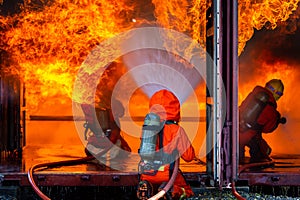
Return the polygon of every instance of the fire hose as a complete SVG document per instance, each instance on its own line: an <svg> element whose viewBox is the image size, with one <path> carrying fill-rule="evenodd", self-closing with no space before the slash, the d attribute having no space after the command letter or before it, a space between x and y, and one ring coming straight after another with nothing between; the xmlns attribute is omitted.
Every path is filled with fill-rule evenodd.
<svg viewBox="0 0 300 200"><path fill-rule="evenodd" d="M177 175L179 167L179 157L175 162L175 163L172 175L170 179L167 183L164 188L155 195L148 199L151 200L157 200L161 198L165 195L167 191L169 191L173 184Z"/></svg>
<svg viewBox="0 0 300 200"><path fill-rule="evenodd" d="M270 165L274 164L274 161L267 161L265 162L253 163L242 165L244 166L240 168L238 174L239 174L245 170L252 167L257 167Z"/></svg>
<svg viewBox="0 0 300 200"><path fill-rule="evenodd" d="M174 169L172 175L170 179L164 188L159 192L155 195L150 198L149 200L157 200L163 197L166 193L172 186L174 182L177 175L178 170L179 166L179 159L177 159L175 163ZM234 180L231 184L232 192L233 195L239 200L245 200L236 190ZM255 166L262 166L260 165L250 165L242 170L246 170L244 169L249 168ZM203 164L206 162L204 162L199 159L194 159L199 161L199 163ZM271 163L263 163L263 165L269 164ZM240 170L239 174L241 172Z"/></svg>
<svg viewBox="0 0 300 200"><path fill-rule="evenodd" d="M167 192L169 191L173 184L176 178L179 168L179 157L175 162L175 163L172 175L170 179L167 183L164 188L155 195L150 198L149 200L157 200L163 197L166 193ZM198 162L200 164L206 164L205 162L198 158L194 158L194 160Z"/></svg>
<svg viewBox="0 0 300 200"><path fill-rule="evenodd" d="M43 168L53 168L63 166L68 166L80 164L85 163L94 159L95 159L95 157L101 156L107 152L110 148L106 148L108 149L105 149L96 155L94 156L89 156L77 159L61 161L45 163L42 163L34 165L28 170L28 178L31 185L33 189L40 198L44 200L52 200L44 194L38 187L35 182L33 176L33 174L36 169Z"/></svg>
<svg viewBox="0 0 300 200"><path fill-rule="evenodd" d="M255 163L247 164L240 168L238 174L239 174L243 171L249 168L254 167L258 167L263 166L270 165L274 163L273 161L266 161L268 162ZM233 180L231 184L232 190L232 194L239 200L245 200L245 198L244 198L237 192L235 188L235 184Z"/></svg>
<svg viewBox="0 0 300 200"><path fill-rule="evenodd" d="M88 156L82 158L71 160L60 161L56 162L44 163L37 164L32 166L28 171L28 178L31 185L33 189L39 197L43 199L44 200L52 200L47 196L39 189L34 180L33 175L33 174L36 169L43 168L50 168L62 166L68 166L72 165L81 164L92 160L96 158L93 156ZM162 190L148 200L157 200L165 195L167 191L169 191L173 184L177 175L179 167L179 161L178 158L175 162L175 164L172 175L170 179L166 185ZM106 149L96 155L100 156L107 152L110 149Z"/></svg>
<svg viewBox="0 0 300 200"><path fill-rule="evenodd" d="M236 191L235 187L235 183L233 180L231 184L232 194L239 200L247 200L243 197Z"/></svg>

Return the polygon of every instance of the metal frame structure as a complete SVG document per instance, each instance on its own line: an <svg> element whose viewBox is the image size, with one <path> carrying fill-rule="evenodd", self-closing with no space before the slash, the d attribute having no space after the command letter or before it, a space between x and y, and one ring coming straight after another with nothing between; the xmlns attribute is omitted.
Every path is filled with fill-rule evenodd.
<svg viewBox="0 0 300 200"><path fill-rule="evenodd" d="M194 172L184 173L187 181L195 183L198 187L207 186L222 187L230 186L231 182L243 181L250 185L300 186L300 172L295 170L288 172L269 170L246 171L239 173L238 156L238 144L239 140L238 135L238 2L235 0L208 0L208 4L214 5L207 10L207 41L206 45L208 54L213 58L211 63L207 58L207 75L206 118L207 126L206 141L207 153L206 172ZM10 79L0 73L0 128L1 150L20 151L25 144L25 110L21 108L25 106L25 96L24 98L25 87L16 80ZM63 186L136 186L138 182L138 173L134 172L108 171L93 171L75 172L65 171L63 167L60 171L50 170L35 173L35 177L39 186L52 186L56 185ZM8 184L9 185L28 186L27 172L22 171L22 166L16 165L14 169L10 169L8 164L6 169L3 164L0 168L0 186ZM31 116L31 120L57 120L61 121L68 120L75 120L70 116L66 116L58 119L51 116ZM8 93L13 96L4 96L3 93ZM14 115L7 115L10 111ZM3 128L5 127L11 127L11 129ZM282 168L287 167L282 164ZM294 168L299 167L295 164Z"/></svg>
<svg viewBox="0 0 300 200"><path fill-rule="evenodd" d="M226 109L226 113L222 135L222 155L225 155L221 159L223 167L222 171L224 171L223 178L226 185L237 179L238 169L238 145L239 141L238 136L238 16L238 5L237 1L225 0L219 2L223 9L220 10L221 25L220 30L220 39L219 43L221 44L220 49L220 67L222 70L222 76L226 93L225 95L226 97L226 104L224 104Z"/></svg>
<svg viewBox="0 0 300 200"><path fill-rule="evenodd" d="M213 16L208 19L207 50L209 55L213 58L213 63L207 63L207 125L210 126L210 120L212 120L213 127L207 130L207 159L207 172L213 179L215 184L222 186L230 184L232 180L237 178L237 170L238 162L237 158L238 138L238 104L237 100L238 86L238 60L237 43L238 39L237 30L237 1L223 0L212 0L212 9L208 11L207 16ZM213 35L209 34L213 28ZM213 145L213 150L208 149Z"/></svg>
<svg viewBox="0 0 300 200"><path fill-rule="evenodd" d="M24 91L21 83L17 76L5 76L5 74L0 74L0 93L1 91L0 100L0 140L1 138L0 148L1 154L5 155L2 157L11 157L15 158L20 159L22 154L22 149L25 144L25 139L24 135L25 127L25 111L21 111L21 107L25 104Z"/></svg>

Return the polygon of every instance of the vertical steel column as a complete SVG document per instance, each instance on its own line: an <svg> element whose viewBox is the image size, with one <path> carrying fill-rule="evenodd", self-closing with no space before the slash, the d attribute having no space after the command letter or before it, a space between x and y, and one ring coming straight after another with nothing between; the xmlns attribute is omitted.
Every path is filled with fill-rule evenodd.
<svg viewBox="0 0 300 200"><path fill-rule="evenodd" d="M206 79L207 87L207 130L206 142L207 146L207 172L213 179L215 184L219 184L220 180L221 168L221 156L220 152L221 144L221 136L225 112L223 112L224 97L222 75L222 66L220 63L220 48L221 50L220 41L220 0L213 0L207 12L207 52L210 57L211 55L212 61L210 62L207 58L207 81Z"/></svg>
<svg viewBox="0 0 300 200"><path fill-rule="evenodd" d="M238 171L238 167L239 137L238 106L238 68L239 70L238 63L238 1L236 0L231 2L232 6L232 73L232 107L232 143L233 143L232 148L232 179L235 180L237 179Z"/></svg>
<svg viewBox="0 0 300 200"><path fill-rule="evenodd" d="M214 60L214 18L213 1L211 0L207 0L207 7L208 7L206 15L207 24L206 25L206 47L207 55L211 57L212 59L205 59L207 60L206 64L206 172L213 180L214 178L214 163L213 134L214 129L213 122L214 124L213 118L214 120L213 111L213 92L212 94L214 84L213 80L214 66L213 60ZM210 183L211 186L215 183Z"/></svg>
<svg viewBox="0 0 300 200"><path fill-rule="evenodd" d="M223 74L222 75L226 92L226 114L224 126L222 133L222 163L224 174L222 175L224 179L224 184L230 184L232 180L236 179L237 174L238 160L238 115L238 38L237 1L227 0L222 0L221 7L222 5L221 14L222 18L221 25L221 31L222 35L220 56Z"/></svg>
<svg viewBox="0 0 300 200"><path fill-rule="evenodd" d="M4 137L4 133L3 129L4 125L3 120L3 104L2 102L3 94L2 81L3 79L0 72L0 140L3 141ZM4 146L2 142L0 142L0 162L2 159L2 152L4 148Z"/></svg>
<svg viewBox="0 0 300 200"><path fill-rule="evenodd" d="M24 82L20 88L21 88L20 106L21 104L21 136L20 138L22 145L23 148L26 144L26 96L25 98L26 90L25 84Z"/></svg>
<svg viewBox="0 0 300 200"><path fill-rule="evenodd" d="M207 172L221 188L225 184L230 184L232 180L236 178L237 173L238 131L238 104L237 100L238 96L238 56L237 52L238 48L237 22L237 1L227 0L213 0L211 8L207 11L207 52L213 59L213 63L207 63L207 124L209 128L207 131Z"/></svg>
<svg viewBox="0 0 300 200"><path fill-rule="evenodd" d="M0 108L0 151L4 158L8 157L12 159L17 159L21 158L22 153L23 141L21 126L20 122L21 120L20 94L21 88L21 82L18 76L12 75L3 71L12 63L9 57L3 50L0 55Z"/></svg>

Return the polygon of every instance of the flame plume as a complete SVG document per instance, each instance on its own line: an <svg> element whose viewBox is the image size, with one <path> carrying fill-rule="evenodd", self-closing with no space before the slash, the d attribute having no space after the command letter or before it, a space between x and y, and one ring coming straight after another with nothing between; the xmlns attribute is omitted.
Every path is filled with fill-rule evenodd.
<svg viewBox="0 0 300 200"><path fill-rule="evenodd" d="M1 36L1 40L5 45L1 44L1 47L11 54L13 59L17 61L19 67L18 70L20 76L26 84L28 94L27 97L29 104L36 105L44 98L58 96L63 101L71 98L72 88L75 76L80 65L93 47L105 39L111 37L131 25L127 21L127 14L133 9L125 3L115 0L107 2L96 0L76 1L60 0L44 6L42 9L32 9L24 8L23 12L15 16L5 18L1 16L0 21L6 30Z"/></svg>
<svg viewBox="0 0 300 200"><path fill-rule="evenodd" d="M189 34L190 36L204 46L205 44L205 28L206 18L205 18L207 6L206 5L206 0L197 0L189 1L185 0L183 1L175 0L167 1L163 3L158 0L153 0L153 4L155 5L155 15L157 19L158 23L165 27L176 30L180 32Z"/></svg>
<svg viewBox="0 0 300 200"><path fill-rule="evenodd" d="M238 8L239 17L238 22L239 30L238 28L239 42L238 54L240 55L244 48L246 44L246 42L250 40L254 33L254 29L259 30L265 27L272 30L277 27L279 22L286 21L293 12L297 9L299 0L238 0L239 5Z"/></svg>
<svg viewBox="0 0 300 200"><path fill-rule="evenodd" d="M205 0L180 1L174 0L162 2L157 0L147 1L91 0L51 0L45 1L25 0L21 12L12 16L0 16L0 48L8 53L14 61L11 65L9 72L18 74L26 86L27 106L35 106L49 98L59 98L61 102L70 101L74 79L82 62L93 48L104 40L124 31L129 30L134 26L133 19L149 20L155 21L163 27L186 33L205 48L206 12L209 5ZM263 26L274 30L280 22L287 20L293 11L297 8L299 0L239 0L239 54L241 53L247 42L252 36L255 29L260 30Z"/></svg>

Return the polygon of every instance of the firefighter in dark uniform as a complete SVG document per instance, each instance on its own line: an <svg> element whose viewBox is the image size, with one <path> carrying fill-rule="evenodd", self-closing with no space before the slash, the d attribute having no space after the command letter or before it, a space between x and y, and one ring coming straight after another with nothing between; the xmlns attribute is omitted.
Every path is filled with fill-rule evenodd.
<svg viewBox="0 0 300 200"><path fill-rule="evenodd" d="M245 154L245 146L249 147L250 158L250 162L265 162L273 160L269 156L271 152L271 148L263 138L261 133L271 133L277 128L280 123L285 124L286 122L286 118L282 117L280 113L277 110L277 102L282 95L284 90L284 86L281 80L277 79L272 79L266 83L265 87L257 86L252 91L241 104L239 108L239 117L240 121L239 126L239 160L242 164L244 162Z"/></svg>
<svg viewBox="0 0 300 200"><path fill-rule="evenodd" d="M84 104L81 105L83 111L86 119L85 127L86 127L85 139L87 140L86 152L89 156L91 154L95 155L105 149L110 149L109 152L110 158L115 158L123 155L124 151L131 152L131 148L130 147L121 134L120 119L124 114L125 109L121 102L112 95L113 90L117 82L122 75L122 70L118 71L121 67L117 62L113 62L108 65L106 69L101 76L96 92L95 96L95 100L98 99L96 105ZM103 155L104 158L106 155ZM123 151L119 151L122 149Z"/></svg>
<svg viewBox="0 0 300 200"><path fill-rule="evenodd" d="M86 120L85 126L87 131L91 132L85 135L87 140L86 153L88 155L95 155L105 149L109 149L110 159L115 158L119 156L124 156L124 154L119 154L121 153L120 149L125 150L123 151L131 152L131 148L123 137L122 138L121 132L119 118L123 116L124 112L124 108L120 101L116 99L112 99L112 105L114 109L110 108L95 108L88 104L82 104L81 106L84 112ZM94 108L96 117L92 114ZM102 157L106 157L105 153Z"/></svg>

